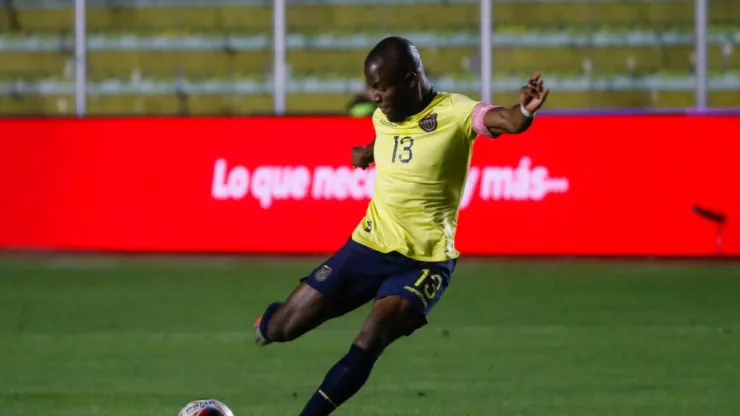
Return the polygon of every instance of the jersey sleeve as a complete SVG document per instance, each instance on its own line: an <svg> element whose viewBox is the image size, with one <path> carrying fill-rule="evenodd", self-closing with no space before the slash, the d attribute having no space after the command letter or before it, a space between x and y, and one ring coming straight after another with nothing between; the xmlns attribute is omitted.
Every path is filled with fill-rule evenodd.
<svg viewBox="0 0 740 416"><path fill-rule="evenodd" d="M476 101L464 96L460 96L460 103L455 105L458 107L459 115L463 121L462 128L466 136L472 141L479 135L490 138L496 138L500 136L493 133L484 125L484 116L489 110L501 106L495 106L486 102Z"/></svg>
<svg viewBox="0 0 740 416"><path fill-rule="evenodd" d="M468 139L472 141L479 135L473 130L473 121L472 117L474 108L482 102L474 100L466 96L462 95L456 95L453 104L453 111L455 112L455 116L461 121L461 128Z"/></svg>

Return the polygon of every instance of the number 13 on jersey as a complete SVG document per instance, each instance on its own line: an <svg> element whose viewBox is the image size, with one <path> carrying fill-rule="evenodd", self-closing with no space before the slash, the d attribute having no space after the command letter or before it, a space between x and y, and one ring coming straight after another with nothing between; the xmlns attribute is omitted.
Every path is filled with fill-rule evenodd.
<svg viewBox="0 0 740 416"><path fill-rule="evenodd" d="M400 137L402 136L394 136L394 148L393 152L392 163L396 163L396 161L403 163L409 163L413 157L412 146L413 148L414 141L412 137L408 136Z"/></svg>

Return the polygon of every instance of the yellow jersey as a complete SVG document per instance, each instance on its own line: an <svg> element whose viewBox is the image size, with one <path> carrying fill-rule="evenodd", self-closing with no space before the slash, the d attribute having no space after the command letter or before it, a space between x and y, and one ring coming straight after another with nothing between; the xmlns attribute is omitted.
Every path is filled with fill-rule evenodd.
<svg viewBox="0 0 740 416"><path fill-rule="evenodd" d="M396 251L407 257L421 261L445 261L459 256L454 243L459 208L469 168L473 142L477 134L473 131L471 113L479 102L462 95L442 92L438 92L429 105L421 112L399 123L391 123L379 109L374 112L373 121L376 133L374 148L374 158L376 169L374 193L365 216L352 234L352 240L384 253Z"/></svg>

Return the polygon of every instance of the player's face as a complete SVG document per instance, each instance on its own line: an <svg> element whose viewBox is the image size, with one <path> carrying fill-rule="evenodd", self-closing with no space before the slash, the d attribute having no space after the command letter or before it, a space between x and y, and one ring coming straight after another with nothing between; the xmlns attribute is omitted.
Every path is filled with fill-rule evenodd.
<svg viewBox="0 0 740 416"><path fill-rule="evenodd" d="M366 82L371 99L377 104L379 109L385 114L389 121L396 122L402 121L408 116L409 100L411 96L411 87L403 77L399 77L381 63L371 63L365 66L365 70Z"/></svg>

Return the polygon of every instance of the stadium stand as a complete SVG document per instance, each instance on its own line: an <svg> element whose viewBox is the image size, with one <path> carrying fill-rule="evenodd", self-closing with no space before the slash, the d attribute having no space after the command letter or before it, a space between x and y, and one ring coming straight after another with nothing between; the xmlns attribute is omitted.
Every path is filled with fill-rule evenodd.
<svg viewBox="0 0 740 416"><path fill-rule="evenodd" d="M271 112L272 53L271 48L272 6L262 1L196 2L184 0L89 0L88 21L89 114L246 114ZM684 0L494 0L494 83L496 102L515 101L520 82L536 70L546 73L549 84L557 92L549 102L550 108L687 107L694 105L693 2ZM463 91L477 98L479 5L476 1L458 0L389 1L380 3L358 0L290 1L287 9L289 82L287 106L290 113L340 113L362 87L362 64L366 50L385 34L404 34L419 45L433 81L441 89ZM70 1L38 1L8 2L0 14L0 114L67 114L74 111L73 7ZM740 55L733 50L740 42L740 3L736 0L710 1L709 67L711 72L709 105L721 107L740 106Z"/></svg>

